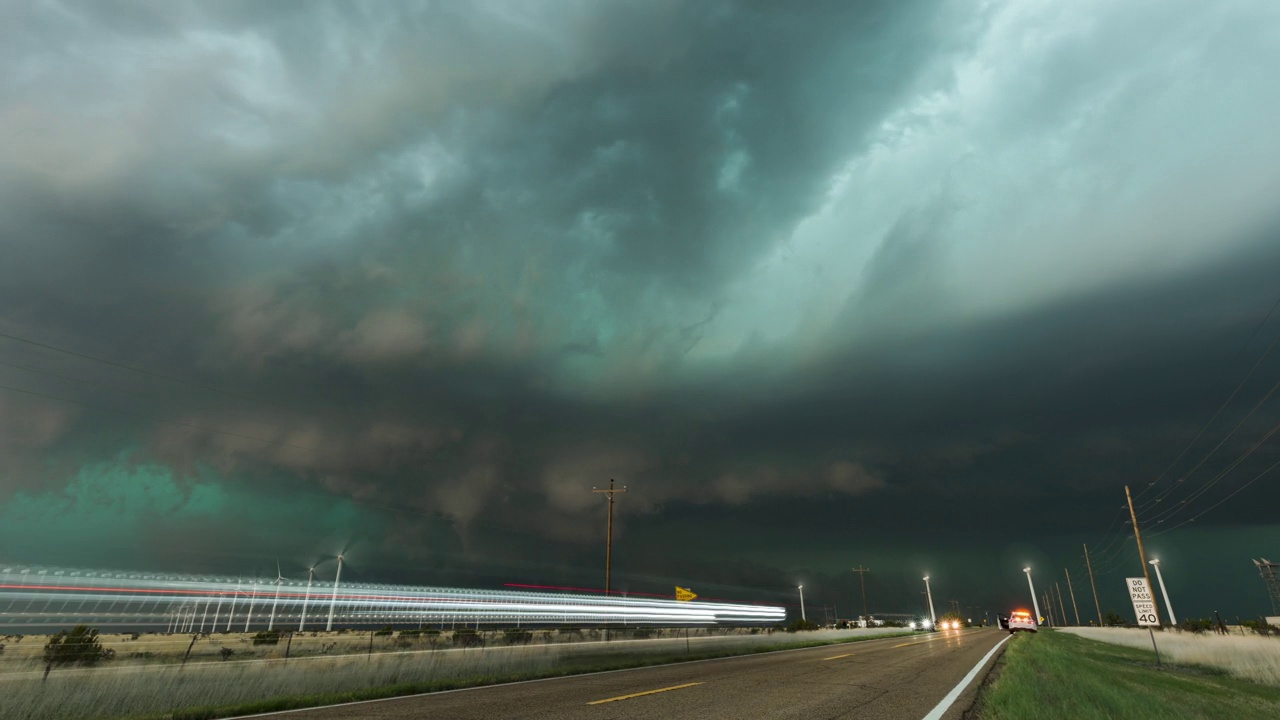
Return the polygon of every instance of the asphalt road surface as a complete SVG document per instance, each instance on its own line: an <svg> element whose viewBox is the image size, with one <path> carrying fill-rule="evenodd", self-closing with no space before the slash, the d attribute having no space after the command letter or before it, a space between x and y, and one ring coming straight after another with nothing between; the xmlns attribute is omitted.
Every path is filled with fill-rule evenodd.
<svg viewBox="0 0 1280 720"><path fill-rule="evenodd" d="M496 686L256 716L293 720L406 720L431 717L464 720L530 719L609 720L628 718L751 719L793 718L809 720L860 718L871 720L921 720L1007 635L999 630L966 630L869 641ZM943 718L957 720L970 705L983 676L981 672Z"/></svg>

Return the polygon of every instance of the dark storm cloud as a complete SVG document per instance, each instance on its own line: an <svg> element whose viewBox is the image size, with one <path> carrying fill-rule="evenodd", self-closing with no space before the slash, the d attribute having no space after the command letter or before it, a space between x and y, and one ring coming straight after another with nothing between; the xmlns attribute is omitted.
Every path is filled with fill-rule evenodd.
<svg viewBox="0 0 1280 720"><path fill-rule="evenodd" d="M0 339L0 383L35 393L0 396L4 486L33 519L87 488L83 469L127 453L114 471L140 487L193 496L210 484L268 506L318 494L387 518L372 534L387 553L447 553L460 568L483 557L537 564L508 547L560 548L562 565L577 562L600 499L586 491L612 477L634 485L626 506L660 529L682 517L778 510L751 524L824 533L847 511L867 530L897 534L905 521L891 510L920 495L1009 506L1051 498L1057 508L1012 520L1010 530L1069 535L1086 498L1156 472L1194 432L1219 395L1194 392L1220 373L1273 300L1280 145L1267 129L1280 99L1262 70L1275 55L1275 10L1246 3L1169 11L1160 3L1055 7L945 2L729 3L558 3L29 5L6 9L0 95L0 233L0 331L158 372L163 378ZM922 507L916 519L985 537L992 528ZM816 496L833 515L816 527L788 504ZM1240 452L1267 422L1259 415L1222 452ZM173 472L172 486L146 481L159 467ZM305 528L310 510L281 521Z"/></svg>

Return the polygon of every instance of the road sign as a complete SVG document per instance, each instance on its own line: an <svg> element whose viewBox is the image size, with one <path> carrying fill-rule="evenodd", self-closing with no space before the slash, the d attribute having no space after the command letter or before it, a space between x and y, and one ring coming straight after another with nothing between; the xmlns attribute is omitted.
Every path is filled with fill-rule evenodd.
<svg viewBox="0 0 1280 720"><path fill-rule="evenodd" d="M1126 578L1126 583L1132 602L1139 626L1160 626L1157 618L1155 598L1145 577Z"/></svg>
<svg viewBox="0 0 1280 720"><path fill-rule="evenodd" d="M679 601L691 601L697 598L698 596L690 590L682 587L676 586L676 599Z"/></svg>

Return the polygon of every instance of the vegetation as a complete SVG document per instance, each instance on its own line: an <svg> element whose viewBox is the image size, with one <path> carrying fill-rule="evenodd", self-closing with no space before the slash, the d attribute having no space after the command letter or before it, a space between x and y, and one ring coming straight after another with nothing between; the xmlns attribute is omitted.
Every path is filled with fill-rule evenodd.
<svg viewBox="0 0 1280 720"><path fill-rule="evenodd" d="M819 627L816 623L802 619L798 619L793 621L785 627L786 632L793 633L799 631L815 631L819 629Z"/></svg>
<svg viewBox="0 0 1280 720"><path fill-rule="evenodd" d="M711 638L694 631L690 649L682 634L644 642L596 643L535 642L528 645L504 646L492 641L484 648L463 650L441 642L439 649L366 654L368 634L324 635L308 643L300 633L293 638L293 657L285 661L283 645L266 651L266 658L243 660L250 645L250 635L202 637L190 662L184 668L178 663L187 647L188 637L171 639L151 634L129 649L159 651L168 662L134 663L131 673L92 667L52 674L46 683L17 678L7 683L1 716L87 720L210 718L506 682L802 647L809 647L904 635L890 631L823 631L797 636L752 635L744 630ZM1 662L7 670L30 669L37 657L12 644ZM227 662L218 662L219 641L236 649ZM26 649L38 652L42 638ZM422 632L425 637L441 637L440 633Z"/></svg>
<svg viewBox="0 0 1280 720"><path fill-rule="evenodd" d="M456 646L464 648L477 647L483 647L485 643L483 636L479 635L476 630L468 628L454 630L453 637L453 642Z"/></svg>
<svg viewBox="0 0 1280 720"><path fill-rule="evenodd" d="M52 669L59 666L76 664L88 666L92 666L103 660L108 660L114 657L115 651L103 647L99 639L97 629L92 629L85 625L78 625L72 629L61 631L51 636L43 650L43 658L46 664L44 673L46 677Z"/></svg>
<svg viewBox="0 0 1280 720"><path fill-rule="evenodd" d="M373 632L373 636L391 636L394 631L393 627L390 625L386 625L381 628Z"/></svg>
<svg viewBox="0 0 1280 720"><path fill-rule="evenodd" d="M1036 635L1020 634L1011 639L1007 649L980 700L980 716L985 720L1036 718L1042 720L1108 720L1112 718L1176 720L1215 717L1249 720L1280 717L1280 689L1243 681L1203 668L1165 665L1164 669L1156 668L1152 651L1095 642L1065 632L1045 631Z"/></svg>
<svg viewBox="0 0 1280 720"><path fill-rule="evenodd" d="M1209 668L1214 672L1231 674L1240 679L1272 685L1280 687L1280 648L1275 640L1254 635L1228 635L1163 632L1155 636L1163 659L1176 664ZM1121 645L1151 653L1151 635L1145 630L1127 629L1069 628L1063 630L1084 638Z"/></svg>
<svg viewBox="0 0 1280 720"><path fill-rule="evenodd" d="M526 629L514 628L504 630L504 640L508 645L523 644L528 644L532 639L532 633Z"/></svg>
<svg viewBox="0 0 1280 720"><path fill-rule="evenodd" d="M1124 618L1114 610L1108 610L1104 617L1104 624L1109 627L1125 626L1126 622Z"/></svg>
<svg viewBox="0 0 1280 720"><path fill-rule="evenodd" d="M277 630L263 631L255 633L252 637L252 643L255 645L278 645L281 636L281 632Z"/></svg>

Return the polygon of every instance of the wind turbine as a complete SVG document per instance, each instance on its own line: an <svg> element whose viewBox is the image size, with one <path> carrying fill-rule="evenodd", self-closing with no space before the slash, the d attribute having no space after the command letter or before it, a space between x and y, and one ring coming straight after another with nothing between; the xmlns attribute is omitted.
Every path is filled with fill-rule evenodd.
<svg viewBox="0 0 1280 720"><path fill-rule="evenodd" d="M331 631L332 627L341 571L344 558L345 549L337 555L337 567L331 600L331 605L327 621L326 631Z"/></svg>
<svg viewBox="0 0 1280 720"><path fill-rule="evenodd" d="M275 596L273 600L267 632L272 632L280 591L280 587L283 581L283 578L280 569L279 561L277 559L277 578L275 579L276 589Z"/></svg>
<svg viewBox="0 0 1280 720"><path fill-rule="evenodd" d="M247 634L249 630L253 607L256 599L258 583L256 578L254 578L253 590L249 591L250 601L245 623L244 630Z"/></svg>
<svg viewBox="0 0 1280 720"><path fill-rule="evenodd" d="M304 632L305 616L311 588L314 576L315 564L308 568L308 580L300 617L299 632Z"/></svg>
<svg viewBox="0 0 1280 720"><path fill-rule="evenodd" d="M240 579L239 577L235 589L232 595L232 600L225 630L226 632L230 632L235 609L236 600L240 591Z"/></svg>

